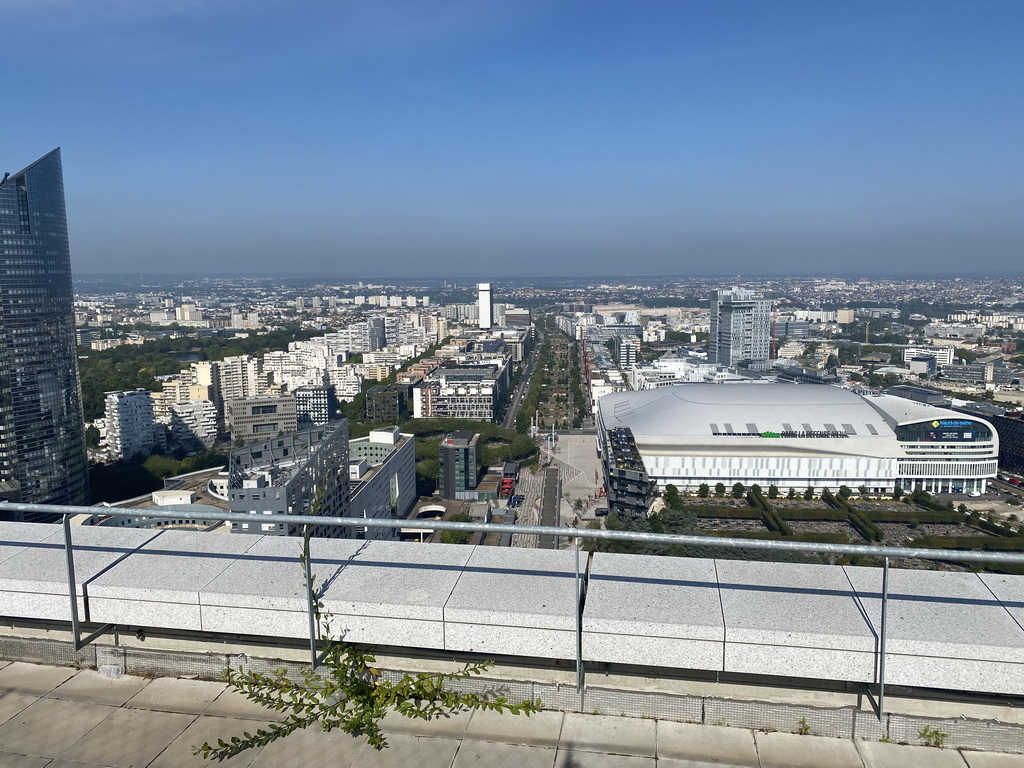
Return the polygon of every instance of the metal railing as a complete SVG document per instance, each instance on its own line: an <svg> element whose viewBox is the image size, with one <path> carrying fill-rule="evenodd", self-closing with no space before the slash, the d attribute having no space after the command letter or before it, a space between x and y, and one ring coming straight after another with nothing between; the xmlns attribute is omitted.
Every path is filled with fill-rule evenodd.
<svg viewBox="0 0 1024 768"><path fill-rule="evenodd" d="M576 676L576 690L582 691L584 684L584 666L582 656L582 616L584 589L578 544L587 539L714 547L724 549L817 554L833 556L850 555L882 558L881 613L876 657L877 687L876 713L880 721L884 716L889 569L891 558L913 558L959 562L1024 565L1024 552L965 551L959 550L750 539L612 530L601 530L517 524L514 531L521 534L554 535L557 547L559 538L574 540L575 589L574 593ZM0 503L0 512L61 514L67 566L72 632L76 650L80 650L110 629L111 625L104 625L86 637L81 637L70 518L81 514L175 520L181 518L182 512L163 512L153 508L105 508L58 505ZM504 524L403 519L296 515L272 515L272 522L308 526L349 527L507 533L509 527ZM321 660L310 565L308 558L305 564L305 575L310 636L310 663L315 670ZM267 522L267 516L244 513L195 511L188 514L189 519L238 523L261 524Z"/></svg>

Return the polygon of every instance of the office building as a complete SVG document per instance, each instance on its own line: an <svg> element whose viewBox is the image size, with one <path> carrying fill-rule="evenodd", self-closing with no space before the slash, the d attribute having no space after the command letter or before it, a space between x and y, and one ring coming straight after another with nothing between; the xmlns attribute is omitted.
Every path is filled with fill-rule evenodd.
<svg viewBox="0 0 1024 768"><path fill-rule="evenodd" d="M478 447L479 435L468 430L460 430L449 434L439 444L439 493L443 498L458 499L461 493L475 489L477 484L478 466Z"/></svg>
<svg viewBox="0 0 1024 768"><path fill-rule="evenodd" d="M510 367L506 362L499 365L469 365L440 368L431 373L413 389L413 418L452 418L482 421L494 421L499 407L508 388L510 376Z"/></svg>
<svg viewBox="0 0 1024 768"><path fill-rule="evenodd" d="M712 291L711 300L709 347L709 361L729 366L744 362L769 360L772 339L771 316L771 301L758 297L750 290L734 287L732 289Z"/></svg>
<svg viewBox="0 0 1024 768"><path fill-rule="evenodd" d="M56 149L37 161L0 182L0 288L0 498L28 503L85 504L90 500L83 417L77 362L70 257L60 149ZM16 519L47 522L57 517L43 514L18 515Z"/></svg>
<svg viewBox="0 0 1024 768"><path fill-rule="evenodd" d="M274 515L294 515L347 516L349 507L349 477L344 468L348 462L348 436L347 421L343 419L329 425L275 437L231 452L228 464L228 486L229 508L232 513L253 515L253 523L231 523L231 532L286 536L302 536L304 526L272 522ZM321 526L312 526L312 536L353 538L354 531L348 528Z"/></svg>
<svg viewBox="0 0 1024 768"><path fill-rule="evenodd" d="M404 385L393 384L391 385L380 385L370 388L366 394L366 418L370 421L388 423L399 423L405 414L408 387Z"/></svg>
<svg viewBox="0 0 1024 768"><path fill-rule="evenodd" d="M481 283L477 285L478 293L478 327L483 330L489 330L493 324L493 306L491 288L491 283Z"/></svg>
<svg viewBox="0 0 1024 768"><path fill-rule="evenodd" d="M413 434L401 434L397 426L370 431L369 436L349 441L350 516L354 517L373 518L406 518L416 501L415 442ZM372 528L356 528L355 538L398 540L398 529Z"/></svg>
<svg viewBox="0 0 1024 768"><path fill-rule="evenodd" d="M996 475L999 439L990 421L893 395L862 396L837 386L764 383L739 383L726 385L688 384L652 390L608 394L598 403L599 442L607 470L613 467L612 437L627 427L647 475L663 490L669 483L686 492L696 492L701 483L768 487L775 484L782 492L827 488L835 493L842 484L854 489L864 485L872 494L890 494L895 487L941 493L985 491L986 480Z"/></svg>
<svg viewBox="0 0 1024 768"><path fill-rule="evenodd" d="M277 435L295 432L297 428L296 415L296 402L293 395L262 395L235 398L227 401L227 422L232 440L247 443Z"/></svg>

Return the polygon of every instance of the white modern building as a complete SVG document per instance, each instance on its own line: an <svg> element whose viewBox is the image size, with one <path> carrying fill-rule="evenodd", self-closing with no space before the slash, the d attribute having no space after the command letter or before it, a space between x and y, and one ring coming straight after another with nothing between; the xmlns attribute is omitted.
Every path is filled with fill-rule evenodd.
<svg viewBox="0 0 1024 768"><path fill-rule="evenodd" d="M105 393L105 425L106 447L112 457L119 459L127 459L149 456L162 442L162 425L157 424L154 418L152 393L142 388L131 391L115 391Z"/></svg>
<svg viewBox="0 0 1024 768"><path fill-rule="evenodd" d="M171 435L175 444L188 450L192 450L202 447L208 448L214 444L218 435L216 407L212 401L200 399L170 404L170 421Z"/></svg>
<svg viewBox="0 0 1024 768"><path fill-rule="evenodd" d="M729 366L745 361L760 361L769 359L772 339L771 318L771 301L757 296L754 292L742 288L734 287L728 290L714 290L711 295L710 331L709 338L709 361Z"/></svg>
<svg viewBox="0 0 1024 768"><path fill-rule="evenodd" d="M477 285L478 293L478 327L483 330L489 330L493 324L493 307L491 287L491 283L481 283Z"/></svg>
<svg viewBox="0 0 1024 768"><path fill-rule="evenodd" d="M603 397L598 404L599 443L606 458L610 430L630 429L648 477L662 490L670 483L685 491L696 491L701 483L777 486L781 491L866 486L871 494L891 493L897 485L908 491L920 489L932 492L981 491L997 471L998 437L992 425L980 418L890 395L863 396L837 386L765 383L745 383L728 385L690 384L645 391L616 393Z"/></svg>

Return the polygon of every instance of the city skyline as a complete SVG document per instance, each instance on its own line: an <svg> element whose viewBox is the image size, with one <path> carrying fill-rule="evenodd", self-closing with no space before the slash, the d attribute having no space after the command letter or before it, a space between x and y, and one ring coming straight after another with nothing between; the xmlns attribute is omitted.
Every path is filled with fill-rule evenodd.
<svg viewBox="0 0 1024 768"><path fill-rule="evenodd" d="M1024 236L1017 212L1022 204L1021 104L1011 97L1022 68L1016 37L1024 11L1017 3L906 2L840 5L792 2L737 7L707 2L627 4L442 2L427 13L408 2L279 5L271 2L33 3L5 0L9 98L25 106L5 136L11 164L63 146L77 272L242 272L371 273L384 277L414 274L512 276L831 272L957 274L969 267L1000 275L1014 270Z"/></svg>

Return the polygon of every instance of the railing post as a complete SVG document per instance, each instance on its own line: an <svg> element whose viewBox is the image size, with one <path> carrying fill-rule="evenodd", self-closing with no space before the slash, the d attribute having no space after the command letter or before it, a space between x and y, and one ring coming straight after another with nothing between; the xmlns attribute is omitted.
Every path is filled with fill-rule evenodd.
<svg viewBox="0 0 1024 768"><path fill-rule="evenodd" d="M318 630L315 613L314 594L310 560L311 556L307 548L304 558L305 583L306 587L307 605L307 610L309 629L309 636L311 667L314 671L318 665Z"/></svg>
<svg viewBox="0 0 1024 768"><path fill-rule="evenodd" d="M582 692L584 684L584 675L582 655L582 583L580 567L580 540L577 536L574 540L575 558L575 608L576 626L575 639L576 661L576 686L578 694Z"/></svg>
<svg viewBox="0 0 1024 768"><path fill-rule="evenodd" d="M77 602L77 585L74 566L73 547L70 526L70 515L66 513L62 516L63 535L66 558L72 629L73 637L76 651L82 647L80 626Z"/></svg>
<svg viewBox="0 0 1024 768"><path fill-rule="evenodd" d="M882 724L884 715L886 649L887 629L888 590L889 572L889 557L885 557L883 561L882 592L879 647L879 667L878 719Z"/></svg>

